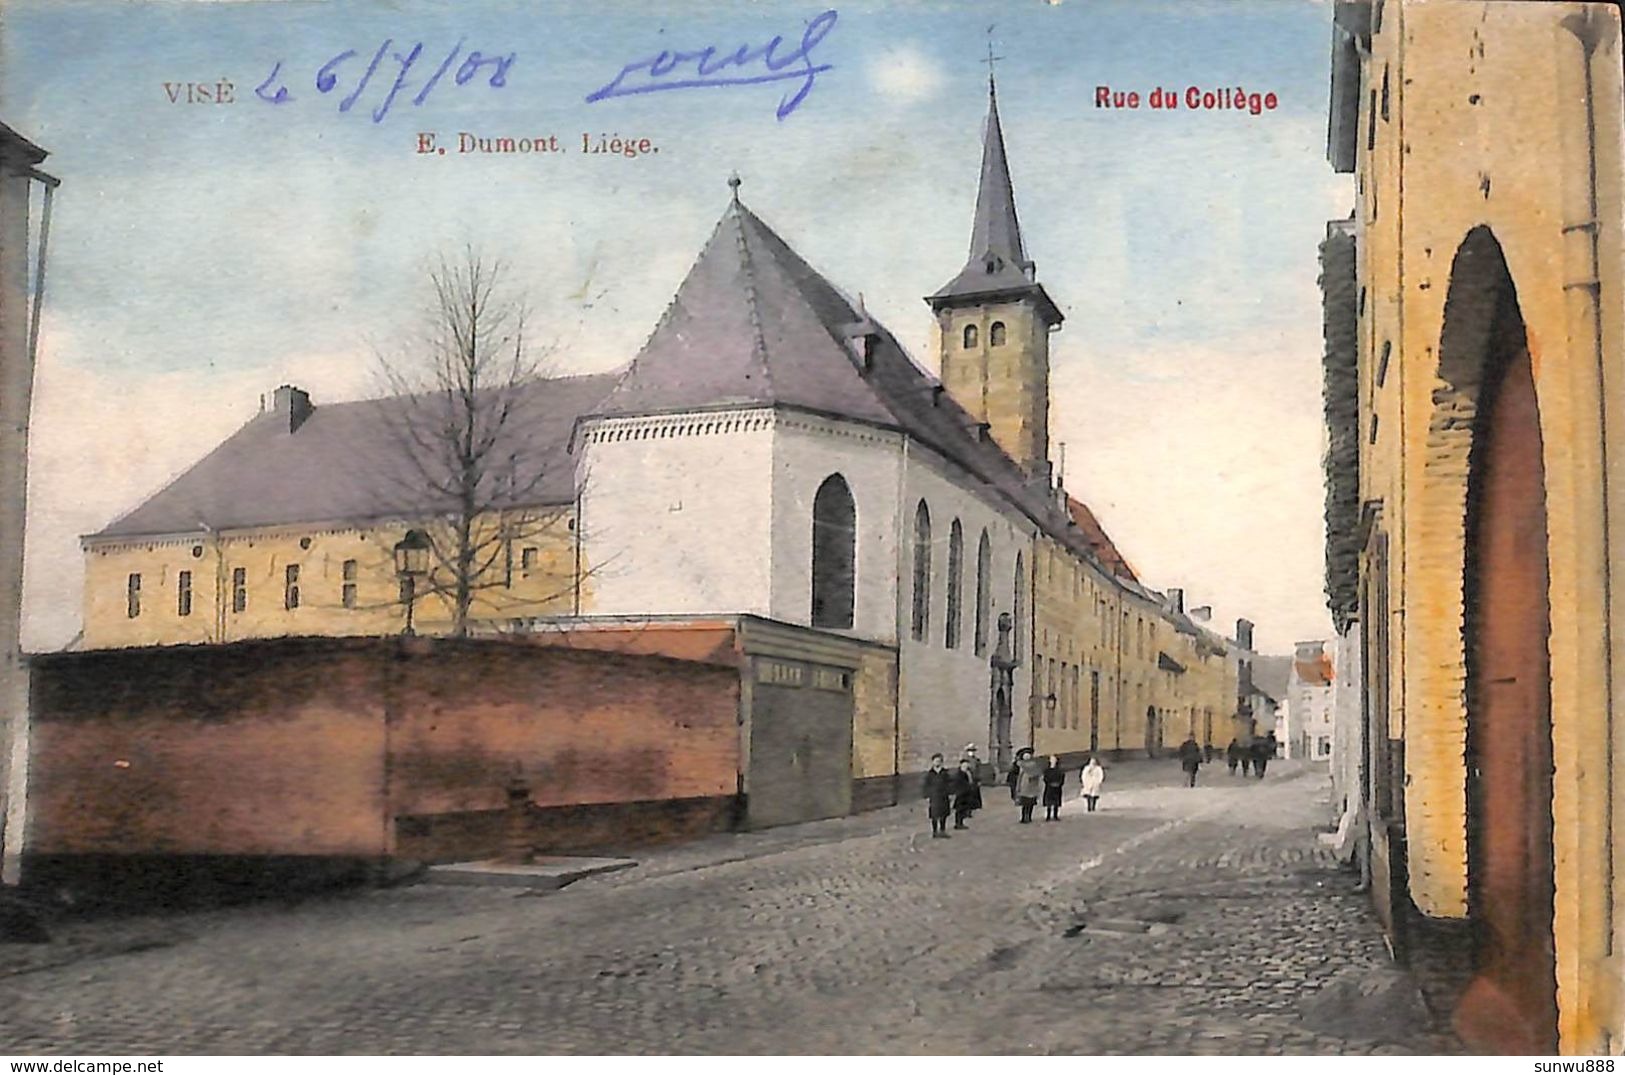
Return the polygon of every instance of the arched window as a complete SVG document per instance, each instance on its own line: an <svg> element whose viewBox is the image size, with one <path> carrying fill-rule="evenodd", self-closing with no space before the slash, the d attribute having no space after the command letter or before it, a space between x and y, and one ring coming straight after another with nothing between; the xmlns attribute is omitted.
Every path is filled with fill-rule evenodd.
<svg viewBox="0 0 1625 1075"><path fill-rule="evenodd" d="M912 637L916 640L924 640L929 627L929 616L931 573L931 524L929 511L925 501L921 499L916 510L914 528L912 614Z"/></svg>
<svg viewBox="0 0 1625 1075"><path fill-rule="evenodd" d="M854 619L855 567L855 506L848 485L840 474L831 474L818 488L813 505L812 557L811 562L811 621L814 627L852 628Z"/></svg>
<svg viewBox="0 0 1625 1075"><path fill-rule="evenodd" d="M963 328L962 339L964 349L972 349L978 347L979 335L977 326L973 324L968 324Z"/></svg>
<svg viewBox="0 0 1625 1075"><path fill-rule="evenodd" d="M999 347L1004 345L1006 341L1006 327L1004 322L1000 321L994 321L990 327L990 345L993 347Z"/></svg>
<svg viewBox="0 0 1625 1075"><path fill-rule="evenodd" d="M985 529L980 536L977 555L974 636L974 653L979 656L987 651L991 593L990 588L991 552L988 534Z"/></svg>
<svg viewBox="0 0 1625 1075"><path fill-rule="evenodd" d="M1024 556L1018 551L1014 569L1013 617L1013 633L1014 637L1012 648L1014 657L1020 660L1024 651L1024 640L1026 636L1024 591L1025 583Z"/></svg>
<svg viewBox="0 0 1625 1075"><path fill-rule="evenodd" d="M945 646L951 649L959 647L961 639L963 575L963 533L960 521L956 518L951 524L948 554L947 604L945 630Z"/></svg>

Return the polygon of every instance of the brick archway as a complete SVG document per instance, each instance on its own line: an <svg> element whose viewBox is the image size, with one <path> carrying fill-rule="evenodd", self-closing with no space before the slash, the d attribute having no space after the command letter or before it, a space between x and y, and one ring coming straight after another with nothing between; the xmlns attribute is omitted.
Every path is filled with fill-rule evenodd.
<svg viewBox="0 0 1625 1075"><path fill-rule="evenodd" d="M1407 753L1426 785L1413 789L1411 843L1424 841L1446 852L1422 868L1424 890L1435 899L1452 890L1456 906L1423 910L1469 912L1476 936L1476 977L1456 1014L1462 1036L1496 1052L1550 1052L1555 1042L1555 968L1552 943L1551 700L1548 648L1550 621L1544 453L1533 366L1515 285L1495 234L1481 225L1467 234L1453 259L1427 431L1415 544L1409 556L1416 591Z"/></svg>

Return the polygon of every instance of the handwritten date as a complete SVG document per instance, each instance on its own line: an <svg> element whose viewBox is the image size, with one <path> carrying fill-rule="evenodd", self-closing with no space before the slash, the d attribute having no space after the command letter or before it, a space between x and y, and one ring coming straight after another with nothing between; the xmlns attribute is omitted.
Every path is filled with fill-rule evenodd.
<svg viewBox="0 0 1625 1075"><path fill-rule="evenodd" d="M409 99L414 108L422 106L450 71L453 84L460 88L479 78L492 90L504 87L518 54L486 55L476 50L464 51L465 41L460 40L431 73L419 64L425 48L422 42L414 43L409 50L394 47L394 39L385 38L362 70L357 50L346 49L333 56L316 71L311 87L319 96L345 91L338 104L339 113L349 113L383 68L385 72L378 84L383 95L370 113L373 123L381 123L404 90L410 93L414 77L423 79ZM268 76L255 90L256 97L272 105L285 105L298 99L282 75L283 61L278 60Z"/></svg>

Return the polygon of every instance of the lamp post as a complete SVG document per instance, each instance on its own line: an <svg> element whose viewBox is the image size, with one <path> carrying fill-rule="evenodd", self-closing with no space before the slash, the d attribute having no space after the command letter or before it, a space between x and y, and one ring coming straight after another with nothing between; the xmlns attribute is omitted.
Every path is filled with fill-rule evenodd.
<svg viewBox="0 0 1625 1075"><path fill-rule="evenodd" d="M400 581L402 600L406 606L404 636L414 636L414 609L418 577L428 575L431 543L427 534L422 529L413 529L408 531L394 547L396 573Z"/></svg>

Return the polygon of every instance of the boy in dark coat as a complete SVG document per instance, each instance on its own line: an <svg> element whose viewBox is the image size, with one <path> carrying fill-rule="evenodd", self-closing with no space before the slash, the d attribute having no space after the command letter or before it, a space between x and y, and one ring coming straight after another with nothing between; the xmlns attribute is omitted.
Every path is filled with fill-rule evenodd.
<svg viewBox="0 0 1625 1075"><path fill-rule="evenodd" d="M1043 782L1043 793L1042 800L1046 811L1045 820L1058 820L1058 815L1063 799L1063 789L1065 781L1065 770L1060 766L1058 757L1052 754L1042 776Z"/></svg>
<svg viewBox="0 0 1625 1075"><path fill-rule="evenodd" d="M1229 773L1234 776L1241 760L1242 748L1238 740L1232 739L1226 751L1226 757Z"/></svg>
<svg viewBox="0 0 1625 1075"><path fill-rule="evenodd" d="M923 797L928 800L928 815L931 821L933 838L949 838L946 828L946 821L949 814L955 776L944 768L944 760L942 754L933 754L930 760L930 767L925 775L923 785Z"/></svg>
<svg viewBox="0 0 1625 1075"><path fill-rule="evenodd" d="M1253 741L1252 748L1252 763L1255 777L1263 779L1271 753L1267 739L1260 738Z"/></svg>
<svg viewBox="0 0 1625 1075"><path fill-rule="evenodd" d="M981 805L979 787L973 764L969 758L960 761L958 770L953 774L953 800L954 828L961 830L966 829L965 821Z"/></svg>

